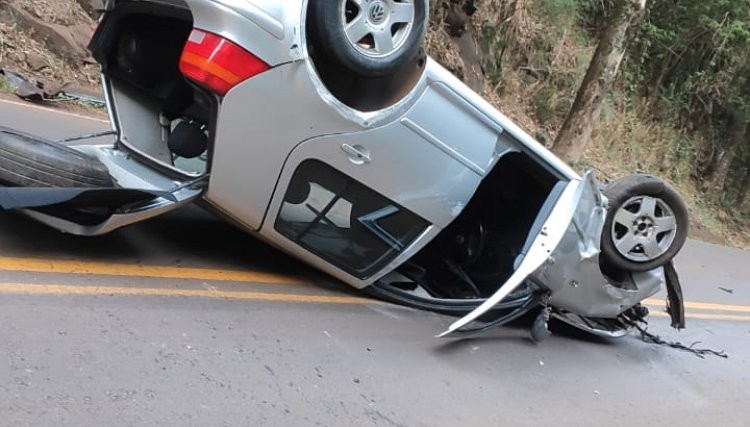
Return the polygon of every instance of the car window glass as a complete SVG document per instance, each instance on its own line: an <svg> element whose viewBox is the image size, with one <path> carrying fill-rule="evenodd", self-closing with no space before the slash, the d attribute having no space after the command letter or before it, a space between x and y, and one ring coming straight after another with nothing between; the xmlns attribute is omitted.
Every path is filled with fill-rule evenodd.
<svg viewBox="0 0 750 427"><path fill-rule="evenodd" d="M425 220L342 173L317 160L307 160L299 166L291 181L275 224L278 232L336 266L359 278L365 278L377 272L388 264L413 242L430 225Z"/></svg>

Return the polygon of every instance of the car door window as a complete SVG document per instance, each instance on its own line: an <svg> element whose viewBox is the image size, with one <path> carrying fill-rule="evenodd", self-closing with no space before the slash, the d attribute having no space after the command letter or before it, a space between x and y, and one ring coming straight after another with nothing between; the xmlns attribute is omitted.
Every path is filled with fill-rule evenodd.
<svg viewBox="0 0 750 427"><path fill-rule="evenodd" d="M354 276L363 279L379 271L394 259L428 228L428 222L349 177L317 160L308 160L300 164L291 181L275 224L276 231Z"/></svg>

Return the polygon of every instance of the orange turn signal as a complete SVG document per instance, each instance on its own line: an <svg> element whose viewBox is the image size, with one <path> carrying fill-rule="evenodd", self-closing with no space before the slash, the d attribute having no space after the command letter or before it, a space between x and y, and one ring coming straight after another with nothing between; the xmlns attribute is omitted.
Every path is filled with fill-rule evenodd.
<svg viewBox="0 0 750 427"><path fill-rule="evenodd" d="M244 81L268 70L270 66L254 55L234 43L215 34L196 29L194 29L190 35L182 53L179 66L182 73L194 82L211 90L222 97L232 88Z"/></svg>

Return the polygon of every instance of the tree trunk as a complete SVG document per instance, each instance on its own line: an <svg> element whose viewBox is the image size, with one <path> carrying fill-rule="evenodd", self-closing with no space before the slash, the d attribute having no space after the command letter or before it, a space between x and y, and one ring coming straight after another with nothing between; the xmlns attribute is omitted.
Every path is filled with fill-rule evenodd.
<svg viewBox="0 0 750 427"><path fill-rule="evenodd" d="M738 188L738 195L734 207L737 213L741 213L744 211L744 207L748 200L748 196L750 195L750 168L746 169L742 180Z"/></svg>
<svg viewBox="0 0 750 427"><path fill-rule="evenodd" d="M617 0L609 23L602 33L600 40L585 77L572 108L565 122L558 135L553 147L554 151L566 161L575 163L580 160L590 140L607 94L618 71L626 50L628 29L637 21L645 7L646 0Z"/></svg>
<svg viewBox="0 0 750 427"><path fill-rule="evenodd" d="M726 180L729 174L731 166L736 154L737 150L748 136L748 132L749 124L747 119L738 114L733 114L730 123L727 145L723 147L717 157L716 166L706 181L707 185L705 189L709 190L724 191Z"/></svg>

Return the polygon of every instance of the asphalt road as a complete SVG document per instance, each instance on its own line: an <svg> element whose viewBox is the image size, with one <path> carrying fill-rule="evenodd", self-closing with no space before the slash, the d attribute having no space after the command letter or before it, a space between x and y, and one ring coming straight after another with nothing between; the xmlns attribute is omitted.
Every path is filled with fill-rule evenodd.
<svg viewBox="0 0 750 427"><path fill-rule="evenodd" d="M480 338L460 340L435 339L454 319L370 300L305 267L197 209L187 209L98 238L81 238L61 234L13 214L0 214L0 425L59 426L181 425L356 426L528 426L554 425L747 426L750 376L750 253L691 241L677 259L688 302L688 330L672 332L655 298L651 330L669 339L726 351L730 357L700 359L689 353L644 343L635 336L608 342L561 331L539 345L530 342L525 327L500 328ZM0 101L0 124L55 138L107 128L103 122Z"/></svg>

